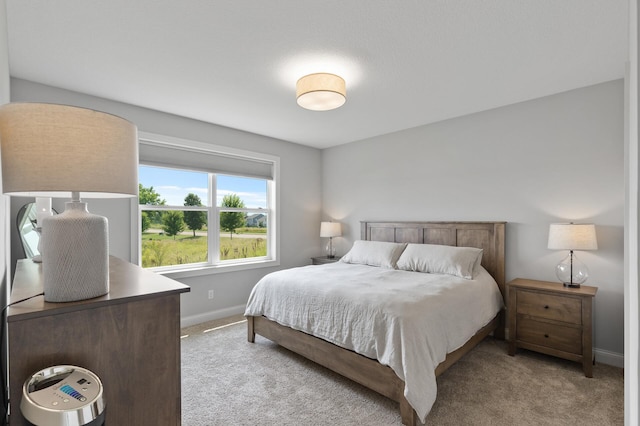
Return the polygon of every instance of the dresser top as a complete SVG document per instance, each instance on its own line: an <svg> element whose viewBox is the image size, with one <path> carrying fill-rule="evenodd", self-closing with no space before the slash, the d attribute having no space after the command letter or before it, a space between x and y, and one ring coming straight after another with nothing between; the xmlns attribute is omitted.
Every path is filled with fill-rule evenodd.
<svg viewBox="0 0 640 426"><path fill-rule="evenodd" d="M7 318L8 322L87 309L94 309L98 307L163 296L173 293L178 294L191 291L189 287L176 281L144 269L116 257L109 256L109 291L106 295L90 299L78 301L57 303L45 302L42 295L16 304L8 308ZM16 270L11 293L10 304L43 292L42 264L25 259L17 262Z"/></svg>
<svg viewBox="0 0 640 426"><path fill-rule="evenodd" d="M597 287L588 286L582 285L578 288L565 287L562 283L535 280L529 279L517 278L507 283L507 287L515 287L546 291L583 296L589 296L594 297L598 289Z"/></svg>

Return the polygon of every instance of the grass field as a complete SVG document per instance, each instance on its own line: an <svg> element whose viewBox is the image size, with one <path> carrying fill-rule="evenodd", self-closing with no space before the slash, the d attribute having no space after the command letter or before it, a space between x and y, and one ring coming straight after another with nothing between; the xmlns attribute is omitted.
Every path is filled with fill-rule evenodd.
<svg viewBox="0 0 640 426"><path fill-rule="evenodd" d="M146 232L142 234L142 267L151 267L177 265L202 262L206 262L208 256L207 237L198 235L195 238L190 230L175 237L169 237L157 232ZM238 259L267 256L266 239L258 235L256 238L238 237L231 239L228 235L222 234L220 241L220 260ZM266 228L242 228L242 232L237 232L243 234L249 231L253 234L266 233Z"/></svg>

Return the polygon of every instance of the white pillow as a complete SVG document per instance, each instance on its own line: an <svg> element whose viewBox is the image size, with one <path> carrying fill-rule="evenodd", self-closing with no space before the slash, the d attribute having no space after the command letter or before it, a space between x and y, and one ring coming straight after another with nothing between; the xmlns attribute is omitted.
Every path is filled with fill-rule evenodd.
<svg viewBox="0 0 640 426"><path fill-rule="evenodd" d="M477 267L479 267L481 262L483 250L478 248L449 246L445 245L417 244L408 244L397 263L397 268L403 270L431 273L439 273L451 275L467 279L472 279Z"/></svg>
<svg viewBox="0 0 640 426"><path fill-rule="evenodd" d="M406 243L397 243L373 241L357 240L349 252L342 257L341 261L347 263L363 264L373 266L378 266L395 269L396 263L406 246Z"/></svg>

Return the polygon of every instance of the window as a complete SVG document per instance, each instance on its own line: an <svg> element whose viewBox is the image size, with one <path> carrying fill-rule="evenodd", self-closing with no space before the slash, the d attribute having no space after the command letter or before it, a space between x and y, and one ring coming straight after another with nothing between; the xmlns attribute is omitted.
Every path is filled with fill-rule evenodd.
<svg viewBox="0 0 640 426"><path fill-rule="evenodd" d="M268 184L267 180L221 175L216 175L216 209L220 231L218 235L218 242L220 261L237 261L245 259L263 258L268 257L267 235L268 235L269 212L267 200Z"/></svg>
<svg viewBox="0 0 640 426"><path fill-rule="evenodd" d="M203 272L277 265L277 218L276 177L278 169L278 158L195 142L146 134L140 136L139 201L137 219L139 230L137 239L139 263L143 268L152 268L159 272Z"/></svg>

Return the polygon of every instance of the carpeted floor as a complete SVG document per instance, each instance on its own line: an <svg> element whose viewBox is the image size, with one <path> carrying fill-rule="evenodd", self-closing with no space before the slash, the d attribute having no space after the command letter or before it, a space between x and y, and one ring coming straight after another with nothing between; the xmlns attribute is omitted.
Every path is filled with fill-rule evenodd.
<svg viewBox="0 0 640 426"><path fill-rule="evenodd" d="M397 404L258 336L254 344L247 343L245 322L223 325L243 320L241 316L183 329L182 350L182 412L184 426L246 425L401 425ZM438 397L427 419L427 425L624 425L624 399L623 370L601 364L594 366L594 379L585 378L579 364L522 350L514 357L507 356L505 342L488 338L438 378ZM220 325L224 327L204 332Z"/></svg>

